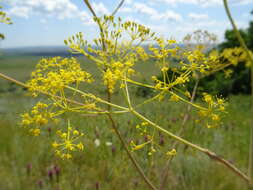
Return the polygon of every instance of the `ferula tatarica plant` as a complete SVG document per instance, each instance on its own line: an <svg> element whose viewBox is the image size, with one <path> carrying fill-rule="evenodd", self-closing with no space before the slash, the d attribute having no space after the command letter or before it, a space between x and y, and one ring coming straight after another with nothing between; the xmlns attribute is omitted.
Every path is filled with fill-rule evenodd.
<svg viewBox="0 0 253 190"><path fill-rule="evenodd" d="M84 69L75 57L65 58L58 57L44 58L39 62L29 81L24 84L1 74L1 77L28 88L30 94L35 97L41 94L47 95L47 99L38 102L31 110L21 114L20 125L24 127L31 135L38 136L42 135L49 125L55 128L55 139L50 143L55 155L63 159L70 159L75 156L75 151L82 151L87 148L84 143L85 135L85 129L74 125L70 113L85 115L107 115L117 135L124 146L130 159L151 189L156 189L147 178L132 155L131 151L142 151L145 147L149 150L146 156L151 156L160 150L157 135L163 134L209 156L212 159L223 164L240 177L249 182L249 178L231 163L205 148L188 141L176 135L153 121L142 112L142 107L153 102L161 104L166 101L180 102L193 107L201 119L205 121L203 127L207 130L216 130L208 128L216 128L221 126L223 116L226 112L226 102L224 98L210 95L207 91L201 95L201 102L195 103L191 101L192 94L186 88L186 84L197 77L204 77L218 71L228 72L226 68L243 60L247 62L247 56L242 48L225 49L222 53L215 50L207 51L202 45L192 48L181 48L176 40L171 38L166 39L153 32L146 26L130 21L125 21L114 14L97 17L88 0L84 0L94 17L93 21L99 26L99 36L91 41L87 40L84 33L78 33L68 38L64 42L73 54L80 54L88 59L90 63L95 64L100 76L95 78L93 74ZM146 140L142 142L137 139L133 139L127 144L120 134L114 121L118 114L131 114L141 122L137 123L135 129L140 136L145 136ZM156 69L161 73L162 77L152 76L145 82L136 80L135 75L142 71L136 70L136 64L143 64L152 59L155 63ZM141 86L152 90L155 94L141 103L135 104L131 88L137 86ZM94 91L87 91L86 85L92 86L94 82L101 85L101 89L106 89L107 97L102 97ZM199 44L204 44L206 40L216 41L215 36L205 33L208 38L203 39L199 30L194 36L198 36ZM121 94L126 103L118 104L113 101L113 97L116 92ZM168 148L164 153L164 157L175 157L178 150ZM59 125L59 121L63 115L67 120L64 128ZM191 41L191 36L187 36L183 41ZM177 61L173 63L172 59Z"/></svg>
<svg viewBox="0 0 253 190"><path fill-rule="evenodd" d="M23 119L21 123L25 126L31 125L29 130L37 136L39 135L38 129L42 129L42 125L47 125L49 120L53 120L66 112L103 114L107 114L107 104L112 107L111 113L122 113L131 112L135 110L136 105L132 105L131 96L128 92L131 84L145 87L153 89L156 93L153 97L137 106L140 110L142 105L156 100L158 104L164 101L182 101L187 105L191 96L189 92L180 90L182 86L189 82L193 76L195 72L206 74L222 68L231 62L225 61L221 62L222 55L212 52L205 54L201 49L187 50L180 48L175 40L168 39L168 40L159 37L148 28L142 25L129 21L124 22L119 18L115 18L112 16L104 16L93 20L99 22L102 27L104 35L93 40L96 45L95 47L85 39L84 34L79 33L64 41L70 48L72 53L82 54L97 65L97 67L101 74L101 84L108 88L108 92L113 95L116 89L120 89L126 97L129 107L124 107L121 105L116 105L101 98L98 95L91 92L86 92L79 89L88 83L92 83L95 79L92 77L92 73L83 70L75 58L65 58L55 57L41 60L37 66L35 71L31 73L31 78L27 83L30 92L33 96L37 96L41 91L50 94L47 105L40 103L33 108L30 114L26 113L22 115ZM199 115L205 118L207 128L218 127L221 121L222 115L225 111L225 100L205 93L203 95L203 104L190 103L199 111ZM135 65L139 60L146 61L151 58L156 60L157 69L161 71L163 78L162 80L157 79L156 76L150 76L150 83L143 83L132 79L136 72L141 72L135 70ZM82 99L82 105L73 105L68 101L70 93L72 100ZM142 145L136 145L133 150L140 149L146 145L154 143L145 143ZM171 58L182 59L178 64L173 64ZM146 50L143 44L148 41L153 43ZM172 71L173 75L168 75L168 71ZM103 43L106 49L102 50ZM151 136L150 142L154 140ZM50 112L45 110L46 107ZM39 111L37 107L41 107ZM143 121L150 125L147 121Z"/></svg>

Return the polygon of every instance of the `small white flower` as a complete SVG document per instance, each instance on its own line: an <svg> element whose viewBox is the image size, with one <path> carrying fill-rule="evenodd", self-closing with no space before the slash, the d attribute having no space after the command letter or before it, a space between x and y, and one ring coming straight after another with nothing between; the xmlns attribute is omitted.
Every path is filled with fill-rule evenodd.
<svg viewBox="0 0 253 190"><path fill-rule="evenodd" d="M112 146L112 142L106 142L106 144L105 142L106 146Z"/></svg>
<svg viewBox="0 0 253 190"><path fill-rule="evenodd" d="M100 146L100 140L99 139L95 139L94 143L96 147Z"/></svg>

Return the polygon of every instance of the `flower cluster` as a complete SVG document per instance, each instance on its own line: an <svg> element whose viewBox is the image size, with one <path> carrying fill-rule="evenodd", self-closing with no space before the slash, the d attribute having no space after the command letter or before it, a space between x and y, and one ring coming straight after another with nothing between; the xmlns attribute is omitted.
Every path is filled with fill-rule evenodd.
<svg viewBox="0 0 253 190"><path fill-rule="evenodd" d="M215 97L217 98L215 98L209 94L205 93L203 93L203 101L207 103L207 105L208 105L206 109L203 109L199 111L199 115L202 117L208 118L206 124L207 128L211 128L216 127L220 124L221 116L222 113L225 113L225 100L222 98Z"/></svg>
<svg viewBox="0 0 253 190"><path fill-rule="evenodd" d="M29 132L35 136L41 135L40 134L41 130L40 127L47 124L51 119L51 121L55 121L57 120L53 118L53 114L48 110L49 105L41 102L38 102L32 109L30 113L25 113L21 115L22 119L21 124L21 126L26 127L30 127Z"/></svg>
<svg viewBox="0 0 253 190"><path fill-rule="evenodd" d="M117 81L124 80L124 77L125 79L126 75L131 76L135 71L131 68L133 65L134 64L130 60L123 63L119 62L115 62L111 63L111 65L107 67L106 71L104 71L103 78L105 86L107 86L109 90L110 94L111 92L112 94L115 87Z"/></svg>
<svg viewBox="0 0 253 190"><path fill-rule="evenodd" d="M72 84L77 84L77 85L81 82L87 82L89 83L93 81L93 80L90 74L86 72L81 69L80 65L75 58L68 58L55 57L51 58L45 59L40 60L39 64L37 64L36 69L36 71L32 72L32 79L26 84L29 86L29 90L34 94L32 95L36 95L40 92L45 92L55 94L60 91L62 91L65 87L66 86Z"/></svg>
<svg viewBox="0 0 253 190"><path fill-rule="evenodd" d="M241 47L237 47L233 48L228 48L224 49L222 53L221 54L221 59L224 61L228 62L233 65L235 66L239 63L245 61L247 62L247 54L243 48ZM249 64L248 66L250 66Z"/></svg>
<svg viewBox="0 0 253 190"><path fill-rule="evenodd" d="M206 32L196 32L196 39L192 36L188 36L188 41L194 39L200 44L190 48L183 48L179 47L174 39L166 39L158 37L145 26L129 21L123 22L120 18L116 19L112 16L106 16L99 18L94 18L100 29L100 37L93 39L93 44L84 39L84 34L78 33L63 42L70 47L72 53L82 54L92 62L96 64L101 75L98 77L109 93L106 101L91 93L79 90L79 84L82 82L91 83L93 79L91 74L83 70L75 58L65 58L55 57L47 59L42 59L37 66L37 70L32 73L32 79L28 82L29 90L35 95L41 92L45 93L50 96L50 100L57 107L58 111L53 114L47 111L48 107L40 105L34 108L31 113L23 114L22 125L38 125L47 124L49 120L66 112L72 112L82 114L105 114L134 112L135 106L131 104L127 83L153 89L156 95L138 105L138 108L155 100L164 101L169 96L168 100L177 102L181 101L191 105L199 110L199 114L203 117L207 118L207 127L209 128L218 126L221 121L221 115L225 110L223 98L214 98L208 94L203 94L203 101L208 105L202 106L194 103L190 100L192 96L189 91L185 88L187 83L194 79L203 77L219 70L222 70L228 66L245 58L244 54L240 49L236 49L220 53L213 51L207 53L204 45L208 40L214 42L216 37ZM64 159L68 159L72 157L71 151L83 150L83 144L79 142L79 138L84 135L78 131L74 129L68 124L67 132L57 131L58 140L51 145L56 149L56 154ZM135 64L139 61L146 61L151 58L157 65L163 77L151 76L152 82L148 84L135 81L133 75L136 71ZM133 151L142 149L148 144L148 155L152 155L160 144L155 142L155 130L149 136L150 129L152 129L152 122L143 122L135 127L144 140L142 144L131 142L130 145ZM116 91L117 87L125 94L129 107L118 105L111 102L111 95ZM40 132L40 127L35 128L29 131L37 136ZM173 149L166 154L173 157L176 153L176 150ZM98 107L102 103L111 108L109 110ZM73 92L73 96L69 99L66 89ZM148 47L143 44L148 41L154 44ZM80 102L80 99L85 101Z"/></svg>
<svg viewBox="0 0 253 190"><path fill-rule="evenodd" d="M55 150L55 154L63 159L71 159L72 157L71 152L76 151L82 151L84 148L84 146L82 142L80 142L80 138L84 136L84 134L75 129L74 129L70 126L70 122L68 121L67 133L60 130L57 131L57 135L59 139L58 141L54 141L52 144L52 146Z"/></svg>
<svg viewBox="0 0 253 190"><path fill-rule="evenodd" d="M114 93L114 88L118 81L125 80L126 77L131 77L135 72L133 67L135 63L139 60L148 60L148 55L145 50L141 45L144 42L153 38L154 34L149 29L142 25L129 21L123 22L120 18L116 20L113 16L105 16L100 18L95 18L94 21L97 22L103 32L100 37L93 40L96 46L91 45L87 41L83 39L83 34L79 33L65 41L65 44L70 46L72 53L80 53L82 54L92 61L96 63L101 73L104 84L108 89L110 93Z"/></svg>

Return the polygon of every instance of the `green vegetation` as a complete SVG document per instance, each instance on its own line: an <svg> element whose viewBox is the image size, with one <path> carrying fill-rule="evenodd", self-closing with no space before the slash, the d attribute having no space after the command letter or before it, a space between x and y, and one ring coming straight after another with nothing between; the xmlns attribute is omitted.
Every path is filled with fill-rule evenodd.
<svg viewBox="0 0 253 190"><path fill-rule="evenodd" d="M113 131L108 129L109 123L102 117L81 118L73 115L73 125L85 129L85 151L76 154L73 160L61 160L54 156L48 141L53 137L55 129L53 125L39 138L29 136L24 128L19 127L17 123L20 119L19 114L24 112L34 104L35 100L25 95L25 91L21 90L7 91L9 83L1 79L0 108L0 180L0 189L10 190L15 189L59 189L63 190L76 189L123 189L148 189L134 169ZM207 129L194 121L198 118L194 110L190 113L190 119L186 128L185 138L195 143L200 144L212 150L216 150L218 154L227 158L245 171L247 164L247 152L249 141L250 105L249 96L233 96L228 98L229 104L228 113L223 120L223 124L218 129ZM234 174L229 172L222 166L214 162L210 162L209 158L181 144L177 150L179 152L173 161L167 182L166 189L177 190L185 189L236 190L245 188L245 183L240 179L236 178ZM146 115L173 132L177 132L181 125L185 107L182 103L168 102L161 105L153 103L145 106L142 110ZM163 154L174 141L161 135L159 140L162 150L150 157L147 149L135 152L141 165L149 178L158 185L161 179L161 174L164 168L164 164L168 158ZM27 79L34 67L39 57L24 57L5 57L0 66L1 71L13 76L22 81ZM122 115L115 120L120 124L120 130L129 129L123 134L128 143L137 136L140 142L145 142L145 137L140 137L134 128L140 121L129 115ZM136 66L145 72L139 74L140 79L145 80L147 76L153 75L152 63L140 63ZM83 60L82 64L89 70L95 70L92 65ZM58 182L54 167L60 168ZM144 97L136 96L136 101L142 102ZM95 145L95 139L100 139L100 147ZM97 89L101 96L105 96L105 91ZM65 125L64 119L58 124ZM107 147L108 142L113 144ZM115 99L119 98L116 93ZM50 177L53 171L53 178Z"/></svg>
<svg viewBox="0 0 253 190"><path fill-rule="evenodd" d="M253 78L253 59L230 16L226 0L224 0L224 7L243 48L226 49L222 52L212 51L205 54L203 43L190 50L170 46L177 44L175 40L161 38L144 26L129 21L122 23L121 17L116 20L113 16L125 0L123 0L111 15L98 18L88 0L84 0L100 30L100 36L92 41L101 48L95 48L84 39L81 32L64 41L71 49L72 53L82 54L86 59L79 58L82 69L75 59L58 57L41 60L32 74L32 79L25 84L9 77L4 72L21 81L26 81L39 57L19 56L3 57L0 67L1 77L14 83L2 82L0 92L0 131L3 135L0 141L0 189L105 189L147 189L147 184L152 190L173 189L232 189L247 188L251 182L253 135L253 130L248 128L250 121L250 108L253 108L248 102L251 97L243 96L228 96L229 105L226 109L225 99L207 94L211 91L220 94L221 87L216 83L222 81L222 76L207 88L201 99L195 96L195 90L202 78L232 65L236 65L244 60L252 69ZM196 81L192 94L185 89L180 89L190 80ZM150 52L147 54L141 43L152 40L158 45L149 47ZM168 59L172 57L180 59L181 66L173 68ZM148 58L153 58L163 76L160 81L156 76L160 73L154 73L154 63ZM130 41L120 42L124 32L128 33ZM144 97L156 90L157 95L149 99ZM233 40L232 32L226 32L227 40ZM240 31L248 41L252 36ZM34 98L26 97L27 89L31 92ZM226 77L231 74L231 70L224 70ZM167 75L169 70L173 72L172 76ZM85 134L85 139L76 139ZM249 162L245 157L250 152ZM90 62L96 63L97 67L92 66ZM200 85L201 91L206 82ZM139 41L138 46L131 45ZM137 67L140 73L134 73ZM224 91L229 95L233 91ZM14 84L22 85L22 89ZM146 92L147 87L152 92ZM40 139L33 137L40 135ZM230 173L223 168L230 169ZM248 166L248 175L245 174ZM140 89L135 86L145 87ZM125 97L125 103L121 100Z"/></svg>

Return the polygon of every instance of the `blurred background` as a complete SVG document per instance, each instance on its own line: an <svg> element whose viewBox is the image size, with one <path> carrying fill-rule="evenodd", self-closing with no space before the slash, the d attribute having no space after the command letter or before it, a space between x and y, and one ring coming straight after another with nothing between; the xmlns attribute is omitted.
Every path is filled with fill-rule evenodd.
<svg viewBox="0 0 253 190"><path fill-rule="evenodd" d="M53 136L54 126L48 126L45 133L40 138L28 136L25 130L19 126L20 115L32 107L37 100L30 97L24 89L10 82L0 79L0 189L10 190L49 189L57 190L84 189L108 190L117 189L148 189L133 167L114 133L109 127L108 121L103 117L82 118L73 114L73 125L77 126L85 132L85 151L75 155L74 159L65 161L54 156L50 143ZM84 32L84 39L91 40L98 35L98 29L82 0L4 0L0 2L6 14L12 18L13 25L0 24L1 33L5 34L5 39L0 40L0 71L23 82L27 81L39 60L45 57L61 56L66 57L73 56L68 50L63 41L78 32ZM230 67L232 71L228 79L223 70L201 80L196 93L206 92L224 97L228 102L228 113L224 117L221 126L215 129L208 129L195 122L198 116L194 110L190 111L185 134L186 139L215 151L247 173L250 119L250 70L243 62L234 67ZM166 38L176 39L178 44L182 48L186 47L183 40L186 35L198 30L204 30L217 35L218 41L210 45L209 50L213 48L219 51L240 46L228 21L221 0L127 0L115 16L120 16L124 20L131 20L149 27L153 31ZM244 182L222 166L209 160L205 155L194 151L181 144L178 148L178 153L170 166L164 189L174 190L235 190L242 189L247 187ZM154 103L144 106L142 112L172 132L176 132L180 128L184 115L185 105L180 103L167 102L161 105ZM168 159L164 154L175 141L159 134L159 144L162 149L151 157L147 155L148 149L134 153L147 175L157 186L160 182L163 170ZM253 0L229 0L231 12L249 49L253 50ZM144 141L146 137L139 137L134 128L140 121L127 115L117 117L117 123L128 143L134 138ZM151 60L144 63L140 62L135 66L140 72L135 76L138 81L149 81L152 75L159 77L161 73L153 68L155 63ZM98 15L110 14L119 1L114 0L92 0L91 3ZM135 87L131 91L136 101L140 102L151 96L153 92L148 89ZM81 55L75 55L83 67L94 74L95 78L100 76L93 64ZM91 89L102 96L106 95L105 90L97 86ZM114 99L116 103L121 101L120 96L116 93ZM65 125L64 119L58 125ZM191 90L194 84L189 84ZM43 101L43 96L38 99Z"/></svg>

